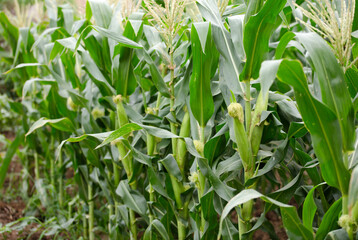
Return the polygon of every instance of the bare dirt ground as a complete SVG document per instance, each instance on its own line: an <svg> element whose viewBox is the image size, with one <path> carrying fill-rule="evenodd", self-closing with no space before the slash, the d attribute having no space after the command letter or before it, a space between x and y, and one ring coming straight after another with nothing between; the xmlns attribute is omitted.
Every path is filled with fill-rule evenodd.
<svg viewBox="0 0 358 240"><path fill-rule="evenodd" d="M14 199L7 201L5 197L9 191L14 190L10 188L19 186L21 184L22 180L21 176L22 166L19 159L15 156L10 163L6 178L3 187L0 192L0 227L15 221L23 217L24 217L24 212L26 208L26 203L18 196ZM26 226L24 230L18 231L14 231L2 234L0 234L0 240L4 239L8 240L27 239L31 240L40 239L41 231L35 232L31 231L39 226L35 223L33 223ZM15 134L11 132L0 133L6 136L5 137L11 141L15 139ZM0 150L6 152L5 146L2 144L0 144ZM50 238L43 237L45 240Z"/></svg>

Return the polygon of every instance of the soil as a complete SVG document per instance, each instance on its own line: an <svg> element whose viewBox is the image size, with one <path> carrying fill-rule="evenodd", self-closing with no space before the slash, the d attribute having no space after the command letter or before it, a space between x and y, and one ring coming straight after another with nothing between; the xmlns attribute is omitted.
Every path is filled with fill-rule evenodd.
<svg viewBox="0 0 358 240"><path fill-rule="evenodd" d="M23 217L24 217L24 212L26 208L26 204L21 197L17 197L9 202L5 202L3 198L0 199L0 226L3 226L7 224L15 221ZM0 240L4 239L11 240L24 239L28 239L32 240L39 239L42 231L33 232L33 229L37 228L39 224L31 223L22 230L20 231L14 231L4 234L0 234ZM8 172L8 175L15 173L15 177L11 179L11 185L15 186L20 184L21 180L20 174L22 169L21 164L17 161L15 161L19 159L14 159L10 164ZM4 196L10 184L10 179L6 178L4 183L4 187L2 191L1 195ZM51 239L45 237L41 239Z"/></svg>
<svg viewBox="0 0 358 240"><path fill-rule="evenodd" d="M21 197L17 197L10 201L6 201L2 196L6 196L6 193L10 191L9 187L20 186L22 180L21 176L22 168L19 158L15 156L10 163L5 181L3 187L0 192L0 227L24 217L24 212L26 208L26 204ZM22 230L20 231L13 231L8 233L0 234L0 240L4 239L8 240L27 239L32 240L39 239L42 232L40 229L36 233L32 230L38 228L38 224L34 223L31 223ZM15 139L15 134L11 132L1 132L5 137L11 141ZM0 144L0 150L5 152L4 146ZM52 239L50 238L44 237L41 239Z"/></svg>
<svg viewBox="0 0 358 240"><path fill-rule="evenodd" d="M277 235L279 240L286 240L289 238L288 237L284 228L283 225L281 217L277 215L274 211L271 211L266 214L266 218L268 219L273 226L275 230L276 235ZM271 239L268 233L260 229L258 229L254 234L253 239L258 240L269 240Z"/></svg>
<svg viewBox="0 0 358 240"><path fill-rule="evenodd" d="M18 158L15 156L9 167L7 175L12 177L7 177L4 183L4 187L0 193L0 226L3 226L14 221L15 221L24 216L24 212L26 209L26 203L19 197L8 202L5 202L1 196L5 196L7 189L12 186L19 186L22 180L21 177L22 166ZM26 239L39 239L41 234L41 230L34 232L32 231L39 226L35 222L27 226L23 231L13 231L4 235L0 235L0 240L5 239L9 240ZM270 221L274 228L279 240L287 240L288 238L283 226L282 219L273 211L271 211L266 214L266 218ZM253 239L256 240L269 240L270 238L269 234L260 229L254 232ZM263 203L259 198L255 204L254 216L259 217L263 210ZM71 179L74 174L73 168L68 168L65 174L67 179ZM3 133L7 139L13 140L15 136L12 132L8 132ZM233 222L237 223L237 216L235 211L233 211L232 216ZM72 194L73 189L68 189L68 194ZM290 201L290 205L296 205L295 201ZM4 146L0 146L0 150L4 151ZM52 239L48 237L44 237L41 239Z"/></svg>
<svg viewBox="0 0 358 240"><path fill-rule="evenodd" d="M269 211L266 215L267 220L273 225L275 232L278 237L279 240L286 240L289 238L288 237L285 230L283 226L283 223L281 217L274 211ZM268 233L260 229L258 229L254 234L253 239L258 240L269 240L271 239ZM254 215L256 217L260 217L260 216L263 211L263 203L261 199L259 199L255 202L255 206Z"/></svg>
<svg viewBox="0 0 358 240"><path fill-rule="evenodd" d="M0 202L0 223L1 225L5 225L14 221L22 217L23 217L23 213L25 208L26 208L26 205L21 198L17 198L16 200L12 200L12 201L8 203L1 201ZM17 239L27 239L27 238L31 240L39 239L41 234L41 231L34 232L31 230L38 227L38 225L34 223L32 223L25 227L25 229L21 231L14 231L0 235L0 239L14 240ZM42 238L45 239L49 239L47 238Z"/></svg>

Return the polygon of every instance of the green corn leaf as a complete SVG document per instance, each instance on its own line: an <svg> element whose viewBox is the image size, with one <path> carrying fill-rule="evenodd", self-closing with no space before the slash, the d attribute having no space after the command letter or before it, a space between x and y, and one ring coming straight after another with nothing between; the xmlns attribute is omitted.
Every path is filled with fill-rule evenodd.
<svg viewBox="0 0 358 240"><path fill-rule="evenodd" d="M288 135L288 138L296 137L294 138L300 138L307 134L307 129L305 127L303 122L292 122L290 125L287 135Z"/></svg>
<svg viewBox="0 0 358 240"><path fill-rule="evenodd" d="M52 49L50 56L50 61L52 61L57 55L61 53L62 54L64 49L68 49L74 52L77 50L81 51L81 52L85 51L82 46L80 46L76 49L77 40L73 37L68 37L70 38L67 38L56 40Z"/></svg>
<svg viewBox="0 0 358 240"><path fill-rule="evenodd" d="M207 142L204 147L204 155L207 160L208 158L209 164L210 166L216 157L217 157L225 150L226 140L224 135L220 135L222 136L215 137L211 139L208 141Z"/></svg>
<svg viewBox="0 0 358 240"><path fill-rule="evenodd" d="M179 181L182 181L183 178L182 177L178 164L175 158L171 154L169 155L163 159L158 162L162 163L169 173L173 176Z"/></svg>
<svg viewBox="0 0 358 240"><path fill-rule="evenodd" d="M288 139L284 139L279 145L275 151L273 155L267 162L263 168L258 170L256 174L250 179L246 181L245 185L248 186L252 185L255 181L258 178L262 176L263 176L269 172L279 163L283 160L286 154L288 146Z"/></svg>
<svg viewBox="0 0 358 240"><path fill-rule="evenodd" d="M18 65L13 68L12 68L3 74L8 74L17 69L25 68L38 67L44 67L48 69L48 66L44 64L38 63L22 63Z"/></svg>
<svg viewBox="0 0 358 240"><path fill-rule="evenodd" d="M275 59L281 59L285 51L288 44L296 35L292 32L288 31L290 32L287 32L282 36L276 49L275 55Z"/></svg>
<svg viewBox="0 0 358 240"><path fill-rule="evenodd" d="M216 51L213 40L211 36L211 23L196 23L192 25L191 36L193 59L193 71L190 83L190 106L193 114L200 126L204 127L214 112L214 104L211 89L211 73L212 65L215 61L216 55Z"/></svg>
<svg viewBox="0 0 358 240"><path fill-rule="evenodd" d="M246 24L251 16L253 16L258 13L261 9L264 3L264 1L262 0L250 0L248 3L247 9L245 15L244 23Z"/></svg>
<svg viewBox="0 0 358 240"><path fill-rule="evenodd" d="M268 44L278 16L281 11L286 4L286 0L268 0L262 8L260 12L250 18L245 26L244 33L244 45L246 56L246 62L243 70L240 75L240 81L247 81L258 78L261 64L269 50Z"/></svg>
<svg viewBox="0 0 358 240"><path fill-rule="evenodd" d="M95 20L98 25L103 28L108 28L111 22L112 18L112 10L110 6L107 1L93 0L89 0L88 2L92 13Z"/></svg>
<svg viewBox="0 0 358 240"><path fill-rule="evenodd" d="M38 79L31 79L25 82L24 86L23 87L22 94L22 98L26 97L26 96L33 84L37 82L43 85L55 85L56 83L56 81L52 79L40 79L36 78Z"/></svg>
<svg viewBox="0 0 358 240"><path fill-rule="evenodd" d="M31 48L31 52L32 51L38 47L46 35L51 34L58 30L61 30L61 27L51 27L53 28L49 28L42 32L40 36L38 37L34 43Z"/></svg>
<svg viewBox="0 0 358 240"><path fill-rule="evenodd" d="M213 37L218 50L223 57L220 61L220 71L223 76L223 79L233 92L238 92L241 94L245 93L243 84L240 81L240 65L242 62L237 53L232 39L223 22L217 5L217 1L213 0L199 0L197 1L199 9L203 16L207 21L211 22L212 26Z"/></svg>
<svg viewBox="0 0 358 240"><path fill-rule="evenodd" d="M334 230L330 232L329 232L325 238L325 240L348 240L350 239L347 233L344 229L336 229L338 230Z"/></svg>
<svg viewBox="0 0 358 240"><path fill-rule="evenodd" d="M119 184L116 190L116 193L122 198L124 203L131 209L141 215L147 221L148 221L148 217L146 216L147 206L146 201L143 195L142 195L137 191L131 190L127 182L123 180Z"/></svg>
<svg viewBox="0 0 358 240"><path fill-rule="evenodd" d="M217 166L215 173L217 176L221 176L223 174L228 172L233 171L239 170L243 168L242 162L237 152L233 155L233 156L227 159L220 162Z"/></svg>
<svg viewBox="0 0 358 240"><path fill-rule="evenodd" d="M320 183L322 184L317 185L310 190L307 195L304 202L302 212L302 217L303 225L313 233L313 222L317 207L314 200L314 192L316 189L317 188L323 185L325 183Z"/></svg>
<svg viewBox="0 0 358 240"><path fill-rule="evenodd" d="M148 64L152 79L153 82L158 91L164 96L168 98L170 97L170 93L168 87L165 82L158 69L155 63L151 57L145 49L137 49L136 52L138 56L141 56L144 61Z"/></svg>
<svg viewBox="0 0 358 240"><path fill-rule="evenodd" d="M298 162L303 166L312 161L312 160L311 156L303 151L300 150L295 147L293 147L293 150L295 154L295 156ZM322 182L320 174L317 168L307 168L306 170L312 181L315 185L319 184Z"/></svg>
<svg viewBox="0 0 358 240"><path fill-rule="evenodd" d="M283 223L287 231L287 233L290 239L305 240L314 240L313 233L311 232L302 224L300 219L297 213L297 210L293 207L289 208L285 208L281 207L281 211Z"/></svg>
<svg viewBox="0 0 358 240"><path fill-rule="evenodd" d="M244 16L240 15L235 15L237 16L232 16L228 17L228 22L231 29L235 29L235 31L231 31L231 35L232 41L235 47L235 49L240 59L245 59L245 52L243 44L243 40L244 22Z"/></svg>
<svg viewBox="0 0 358 240"><path fill-rule="evenodd" d="M348 203L349 215L352 216L355 221L357 221L358 219L358 178L358 166L356 166L353 170L350 182L348 199Z"/></svg>
<svg viewBox="0 0 358 240"><path fill-rule="evenodd" d="M154 190L163 196L169 199L170 198L166 191L165 190L162 184L161 180L155 171L150 167L148 169L148 174L150 183L151 183Z"/></svg>
<svg viewBox="0 0 358 240"><path fill-rule="evenodd" d="M158 233L163 237L159 239L170 239L169 235L164 226L163 223L156 219L148 226L148 227L144 233L143 237L142 238L143 240L147 240L158 239L156 234L154 231L155 228L158 232Z"/></svg>
<svg viewBox="0 0 358 240"><path fill-rule="evenodd" d="M99 145L95 148L97 149L111 142L128 134L134 131L136 131L141 129L143 128L134 123L127 123L120 128L113 132Z"/></svg>
<svg viewBox="0 0 358 240"><path fill-rule="evenodd" d="M118 94L120 94L126 97L130 95L134 92L137 85L136 75L135 77L133 62L134 50L130 48L119 45L117 45L114 50L114 57L118 54L120 55L119 58L118 79L113 79L113 84ZM135 30L133 26L133 21L128 21L124 29L123 36L129 39L134 41L138 41L142 35L143 29L143 25L141 21L136 21L140 23L140 26L138 31Z"/></svg>
<svg viewBox="0 0 358 240"><path fill-rule="evenodd" d="M5 40L6 38L11 47L13 51L13 54L16 50L17 46L17 41L19 37L19 29L17 28L12 24L11 23L8 18L5 14L4 12L0 12L0 23L3 28L5 31L3 32Z"/></svg>
<svg viewBox="0 0 358 240"><path fill-rule="evenodd" d="M212 170L208 164L208 163L207 159L199 158L197 158L198 165L202 173L209 181L217 194L223 199L227 201L229 201L233 196L233 189L228 186L220 180L220 179Z"/></svg>
<svg viewBox="0 0 358 240"><path fill-rule="evenodd" d="M109 134L105 140L98 146L95 148L97 149L111 142L128 134L134 131L144 129L150 134L156 137L161 138L180 138L180 137L172 133L167 130L151 126L149 126L137 123L127 123L120 128L112 132L109 132ZM92 136L96 134L88 134L80 137L79 138L85 138L88 136ZM102 133L101 136L105 136L103 135L107 133Z"/></svg>
<svg viewBox="0 0 358 240"><path fill-rule="evenodd" d="M158 219L154 219L156 220L153 220L152 224L154 227L164 240L169 240L170 238L167 231L166 230L162 222L161 223Z"/></svg>
<svg viewBox="0 0 358 240"><path fill-rule="evenodd" d="M29 135L38 129L48 124L58 130L66 132L74 132L75 130L75 128L71 121L67 118L53 119L47 119L43 117L38 120L31 126L29 130L26 134L25 136L27 136Z"/></svg>
<svg viewBox="0 0 358 240"><path fill-rule="evenodd" d="M319 227L316 233L316 240L321 240L325 239L325 238L329 232L333 230L338 228L338 223L337 223L342 210L342 198L340 198L340 199L334 202L329 209L325 214Z"/></svg>
<svg viewBox="0 0 358 240"><path fill-rule="evenodd" d="M115 91L112 86L110 86L109 82L102 73L93 60L87 52L83 52L81 53L82 59L83 61L86 68L85 68L91 77L92 81L97 85L103 96L111 96L115 95Z"/></svg>
<svg viewBox="0 0 358 240"><path fill-rule="evenodd" d="M348 190L348 183L350 178L350 174L344 166L342 152L342 140L338 121L336 115L326 106L313 97L308 88L307 81L300 62L292 60L283 60L277 74L279 80L294 87L295 94L297 103L306 127L312 135L313 145L316 154L321 164L322 175L324 179L328 184L341 190L343 194L347 194Z"/></svg>
<svg viewBox="0 0 358 240"><path fill-rule="evenodd" d="M285 204L282 203L263 195L255 190L251 189L245 189L235 196L231 198L229 202L226 205L222 212L220 219L220 226L219 230L218 239L220 238L222 230L222 225L224 220L228 215L231 211L231 210L240 205L248 201L258 198L260 198L265 201L276 205L282 208L293 208L292 206Z"/></svg>
<svg viewBox="0 0 358 240"><path fill-rule="evenodd" d="M346 70L345 74L345 78L348 88L349 91L352 98L354 98L358 93L358 82L355 80L358 79L358 69L354 66Z"/></svg>
<svg viewBox="0 0 358 240"><path fill-rule="evenodd" d="M95 26L89 26L98 32L102 35L117 42L122 45L126 47L134 48L139 49L143 48L140 44L135 42L135 41L129 39L116 32L111 31L101 27Z"/></svg>
<svg viewBox="0 0 358 240"><path fill-rule="evenodd" d="M343 143L343 150L348 151L354 150L355 127L354 122L354 111L352 102L344 77L343 71L331 49L325 41L315 33L297 33L296 35L298 40L302 43L307 50L313 62L314 67L320 83L322 99L322 102L326 104L337 116L341 131Z"/></svg>
<svg viewBox="0 0 358 240"><path fill-rule="evenodd" d="M7 173L12 158L16 152L19 148L19 147L24 141L24 134L20 132L12 142L8 148L6 152L5 156L1 163L0 168L0 189L2 189L3 184L7 175L6 173Z"/></svg>

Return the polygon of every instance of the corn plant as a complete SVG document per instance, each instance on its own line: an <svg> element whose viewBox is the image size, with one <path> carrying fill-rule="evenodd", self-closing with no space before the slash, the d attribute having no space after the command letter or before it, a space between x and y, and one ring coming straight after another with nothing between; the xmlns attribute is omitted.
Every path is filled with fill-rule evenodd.
<svg viewBox="0 0 358 240"><path fill-rule="evenodd" d="M108 1L88 0L80 14L69 4L56 5L55 1L45 1L46 19L24 27L16 26L9 13L0 12L1 31L7 45L3 48L6 72L0 79L15 90L8 106L24 120L0 164L0 187L5 180L7 169L14 154L18 155L27 173L22 181L34 179L35 185L26 198L41 210L41 206L52 210L41 213L46 227L43 234L61 239L67 232L71 237L94 240L100 236L113 239L259 239L259 228L271 239L279 238L269 214L277 216L289 239L356 239L358 227L357 180L357 145L355 119L357 108L357 81L354 5L352 1L318 1L252 0L248 1L184 0L138 0ZM4 232L16 226L17 222L6 226Z"/></svg>

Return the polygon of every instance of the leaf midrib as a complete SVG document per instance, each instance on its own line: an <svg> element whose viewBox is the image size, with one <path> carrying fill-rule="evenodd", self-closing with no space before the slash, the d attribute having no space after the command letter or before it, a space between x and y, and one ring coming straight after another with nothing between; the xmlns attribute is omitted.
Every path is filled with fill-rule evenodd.
<svg viewBox="0 0 358 240"><path fill-rule="evenodd" d="M324 138L328 146L331 156L335 159L333 162L335 166L335 169L334 169L336 173L338 182L341 188L342 191L343 187L343 183L341 183L340 177L336 162L339 160L332 156L335 156L334 153L333 149L329 141L329 139L326 132L322 126L323 126L321 119L319 115L316 107L313 100L311 95L308 89L299 79L300 79L298 75L296 73L289 65L290 64L286 64L287 67L298 80L298 82L304 89L312 105L318 120L320 124L319 125L320 129L324 136Z"/></svg>

